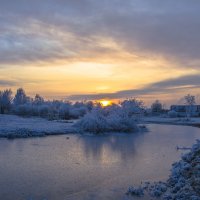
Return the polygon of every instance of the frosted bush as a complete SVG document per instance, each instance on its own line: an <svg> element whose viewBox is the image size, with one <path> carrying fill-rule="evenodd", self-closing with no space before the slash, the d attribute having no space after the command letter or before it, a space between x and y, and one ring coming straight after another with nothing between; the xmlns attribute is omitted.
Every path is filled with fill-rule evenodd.
<svg viewBox="0 0 200 200"><path fill-rule="evenodd" d="M139 115L143 113L144 111L144 105L143 101L142 101L135 99L129 99L127 100L126 100L120 103L120 104L124 111L125 112L129 115L127 116Z"/></svg>
<svg viewBox="0 0 200 200"><path fill-rule="evenodd" d="M38 108L39 116L42 117L47 117L49 112L49 106L47 105L40 105Z"/></svg>
<svg viewBox="0 0 200 200"><path fill-rule="evenodd" d="M122 110L120 111L122 112L116 112L109 115L108 114L107 120L110 131L119 132L129 132L134 131L134 132L138 130L138 127L136 123L136 119L132 116L128 116L128 114Z"/></svg>
<svg viewBox="0 0 200 200"><path fill-rule="evenodd" d="M168 112L168 116L172 118L174 118L178 117L178 113L176 111L172 110Z"/></svg>
<svg viewBox="0 0 200 200"><path fill-rule="evenodd" d="M59 118L64 119L69 119L70 117L70 113L69 115L70 110L70 106L72 106L66 103L67 104L62 103L64 104L60 105L59 110Z"/></svg>
<svg viewBox="0 0 200 200"><path fill-rule="evenodd" d="M106 117L101 111L102 110L97 109L93 109L90 113L88 113L79 121L74 125L79 128L81 132L82 131L85 132L100 133L108 131L109 129L108 123Z"/></svg>
<svg viewBox="0 0 200 200"><path fill-rule="evenodd" d="M28 104L21 104L23 105L19 105L15 107L15 112L14 110L15 114L22 116L32 116L32 106Z"/></svg>
<svg viewBox="0 0 200 200"><path fill-rule="evenodd" d="M140 187L129 187L129 188L126 194L129 195L141 197L144 196L144 188Z"/></svg>
<svg viewBox="0 0 200 200"><path fill-rule="evenodd" d="M129 116L127 112L125 112L122 108L118 107L114 108L104 108L106 109L100 108L96 108L94 109L90 112L85 115L80 121L75 124L75 126L79 128L80 131L87 132L95 133L112 132L134 132L138 130L138 126L137 126L135 118L133 116Z"/></svg>
<svg viewBox="0 0 200 200"><path fill-rule="evenodd" d="M70 110L70 117L74 119L78 119L80 117L84 116L87 112L87 108L85 107L75 108L77 107L74 108L73 106Z"/></svg>

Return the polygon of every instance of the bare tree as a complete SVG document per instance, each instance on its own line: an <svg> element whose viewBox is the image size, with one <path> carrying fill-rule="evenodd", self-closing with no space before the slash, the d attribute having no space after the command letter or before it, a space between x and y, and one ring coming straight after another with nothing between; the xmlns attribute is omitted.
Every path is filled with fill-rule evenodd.
<svg viewBox="0 0 200 200"><path fill-rule="evenodd" d="M189 109L186 108L186 116L189 118L192 112L193 107L196 103L195 96L189 94L184 97L185 101L185 104L189 106Z"/></svg>
<svg viewBox="0 0 200 200"><path fill-rule="evenodd" d="M157 100L151 105L151 109L153 113L161 113L163 109L163 106L159 100Z"/></svg>

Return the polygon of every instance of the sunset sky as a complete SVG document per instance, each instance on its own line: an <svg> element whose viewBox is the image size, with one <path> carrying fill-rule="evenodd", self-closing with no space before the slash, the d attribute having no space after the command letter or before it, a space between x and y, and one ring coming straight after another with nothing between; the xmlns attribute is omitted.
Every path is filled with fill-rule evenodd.
<svg viewBox="0 0 200 200"><path fill-rule="evenodd" d="M165 103L178 103L183 96L189 93L196 95L198 100L200 92L200 0L169 0L165 1L157 0L53 0L0 0L0 89L10 88L14 91L19 87L23 87L30 96L38 93L47 98L67 98L71 100L96 99L115 99L133 97L142 98L147 104L158 98Z"/></svg>

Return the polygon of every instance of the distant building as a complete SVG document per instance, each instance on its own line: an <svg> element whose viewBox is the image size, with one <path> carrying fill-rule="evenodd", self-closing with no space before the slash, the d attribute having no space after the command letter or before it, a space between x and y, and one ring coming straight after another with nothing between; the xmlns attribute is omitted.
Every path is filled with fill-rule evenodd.
<svg viewBox="0 0 200 200"><path fill-rule="evenodd" d="M200 117L200 105L172 105L170 109L172 112L172 110L177 112L178 116L183 117L185 117L189 112L190 116L195 117Z"/></svg>

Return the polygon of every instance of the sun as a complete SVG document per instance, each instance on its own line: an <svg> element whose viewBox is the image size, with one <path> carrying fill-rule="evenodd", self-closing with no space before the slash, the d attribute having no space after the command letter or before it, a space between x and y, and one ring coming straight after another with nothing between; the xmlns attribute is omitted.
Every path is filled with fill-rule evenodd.
<svg viewBox="0 0 200 200"><path fill-rule="evenodd" d="M108 100L101 100L100 103L102 106L102 107L106 107L112 105L112 102Z"/></svg>

